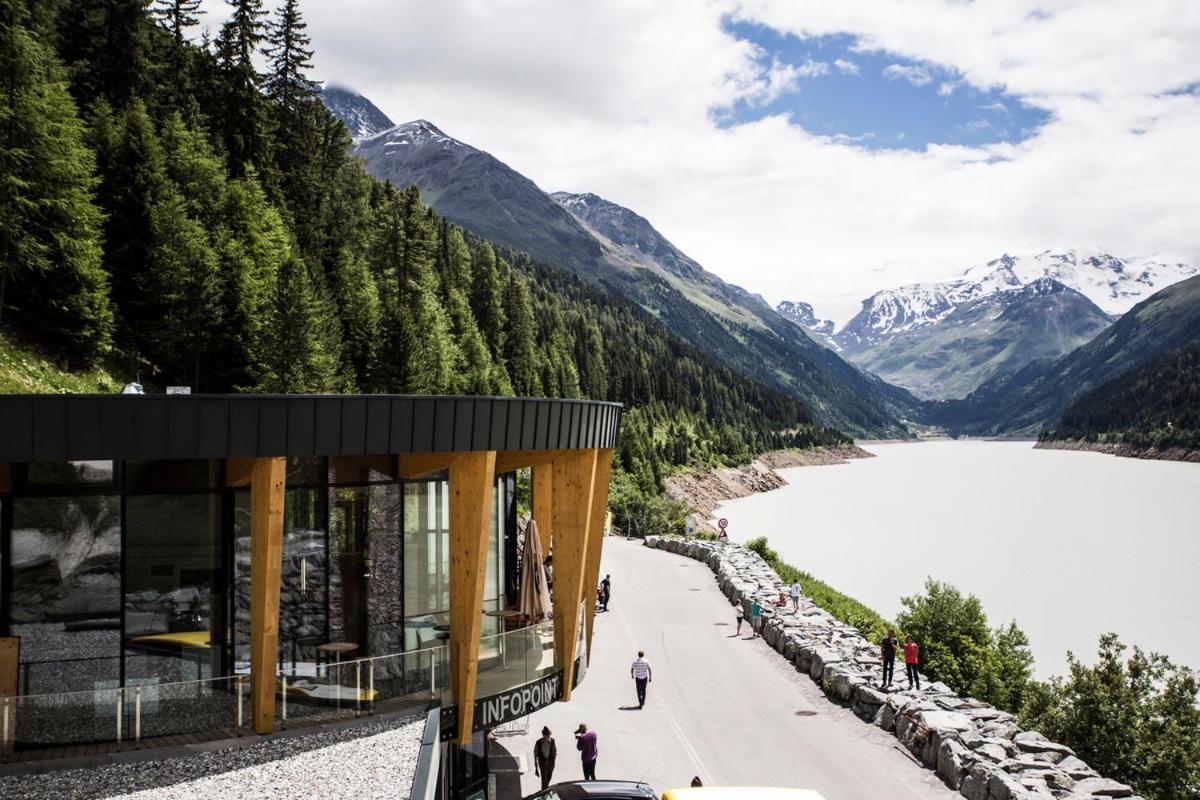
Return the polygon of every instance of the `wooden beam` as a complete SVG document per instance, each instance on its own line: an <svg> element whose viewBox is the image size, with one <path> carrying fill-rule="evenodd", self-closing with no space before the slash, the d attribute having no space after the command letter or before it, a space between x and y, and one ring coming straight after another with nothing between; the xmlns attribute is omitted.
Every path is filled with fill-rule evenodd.
<svg viewBox="0 0 1200 800"><path fill-rule="evenodd" d="M279 629L279 610L286 469L286 458L255 459L250 479L251 531L251 675L252 717L255 730L261 734L273 732L275 710L276 667Z"/></svg>
<svg viewBox="0 0 1200 800"><path fill-rule="evenodd" d="M533 467L531 477L532 500L531 504L532 518L537 522L541 549L543 557L550 554L550 548L552 541L551 534L553 523L552 499L553 495L553 463L549 463Z"/></svg>
<svg viewBox="0 0 1200 800"><path fill-rule="evenodd" d="M397 477L408 479L421 477L431 473L449 469L457 457L464 454L449 452L442 453L404 454L397 456Z"/></svg>
<svg viewBox="0 0 1200 800"><path fill-rule="evenodd" d="M488 543L494 492L496 451L477 451L457 454L449 468L450 510L450 659L451 679L458 719L457 741L466 745L471 738L478 669L478 660Z"/></svg>
<svg viewBox="0 0 1200 800"><path fill-rule="evenodd" d="M18 683L19 651L20 637L0 637L0 725L7 723L7 731L0 727L0 753L10 753L14 750L18 706L14 700L7 700L7 709L4 708L5 699L14 697L17 693Z"/></svg>
<svg viewBox="0 0 1200 800"><path fill-rule="evenodd" d="M595 592L595 587L586 587L584 568L588 551L588 530L591 516L596 457L596 450L579 450L570 452L555 460L553 467L552 532L554 591L554 637L556 666L563 670L563 701L569 701L574 677L574 663L579 627L580 605L586 591Z"/></svg>
<svg viewBox="0 0 1200 800"><path fill-rule="evenodd" d="M252 472L257 459L247 458L234 458L226 460L225 486L233 488L250 486Z"/></svg>
<svg viewBox="0 0 1200 800"><path fill-rule="evenodd" d="M596 466L593 487L592 511L588 531L588 551L585 569L585 589L590 587L591 591L586 591L587 610L586 619L586 637L588 665L590 661L596 602L596 593L594 589L598 584L600 571L605 522L607 510L607 502L610 486L612 459L612 449L600 449L596 451Z"/></svg>
<svg viewBox="0 0 1200 800"><path fill-rule="evenodd" d="M519 469L534 467L551 464L557 458L568 451L558 450L542 450L540 451L502 451L497 453L496 473L500 474Z"/></svg>
<svg viewBox="0 0 1200 800"><path fill-rule="evenodd" d="M0 494L12 493L12 466L9 464L0 464Z"/></svg>

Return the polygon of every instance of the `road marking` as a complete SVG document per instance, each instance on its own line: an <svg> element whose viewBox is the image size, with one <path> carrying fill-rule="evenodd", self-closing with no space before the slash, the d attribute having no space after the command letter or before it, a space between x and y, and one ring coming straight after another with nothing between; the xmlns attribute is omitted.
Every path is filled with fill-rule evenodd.
<svg viewBox="0 0 1200 800"><path fill-rule="evenodd" d="M671 728L678 738L687 756L692 760L698 774L705 785L712 786L717 784L704 766L702 760L665 702L654 706L661 710ZM617 612L631 643L637 642L637 638L622 610L618 607ZM663 644L664 660L669 662L664 639Z"/></svg>

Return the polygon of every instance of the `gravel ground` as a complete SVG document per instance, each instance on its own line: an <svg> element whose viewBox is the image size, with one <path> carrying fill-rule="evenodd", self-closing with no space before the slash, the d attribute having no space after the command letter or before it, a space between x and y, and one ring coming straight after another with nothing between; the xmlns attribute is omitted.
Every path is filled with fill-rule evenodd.
<svg viewBox="0 0 1200 800"><path fill-rule="evenodd" d="M414 776L425 718L410 717L341 730L273 740L246 747L221 750L187 757L109 765L40 775L0 777L0 797L10 800L53 798L129 798L133 800L156 800L170 798L255 798L383 798L407 800Z"/></svg>

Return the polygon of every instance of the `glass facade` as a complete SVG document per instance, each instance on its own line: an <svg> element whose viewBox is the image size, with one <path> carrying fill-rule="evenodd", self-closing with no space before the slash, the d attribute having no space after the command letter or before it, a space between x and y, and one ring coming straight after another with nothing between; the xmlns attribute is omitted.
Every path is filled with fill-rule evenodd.
<svg viewBox="0 0 1200 800"><path fill-rule="evenodd" d="M12 496L0 499L0 580L0 632L20 636L20 694L97 690L194 680L249 672L250 588L250 490L224 487L224 463L212 461L42 463L16 466ZM418 481L395 480L387 458L289 459L280 594L279 669L292 674L313 674L328 658L321 645L348 643L340 659L396 653L440 645L449 637L449 484L444 477ZM505 554L513 545L509 480L498 479L488 551L484 611L502 611L513 566ZM498 616L483 616L484 636L499 632Z"/></svg>

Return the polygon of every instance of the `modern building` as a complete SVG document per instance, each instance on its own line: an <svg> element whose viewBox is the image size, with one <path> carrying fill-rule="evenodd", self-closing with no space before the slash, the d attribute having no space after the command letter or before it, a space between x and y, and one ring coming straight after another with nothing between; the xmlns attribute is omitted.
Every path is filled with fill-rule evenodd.
<svg viewBox="0 0 1200 800"><path fill-rule="evenodd" d="M567 700L586 667L613 446L617 443L621 406L598 402L509 398L377 396L148 395L62 396L0 396L0 637L0 691L8 694L3 740L10 748L161 734L189 725L235 726L265 733L301 716L426 695L443 703L444 735L459 745L445 751L449 782L464 787L480 769L463 753L482 755L480 731L557 699ZM543 552L552 552L554 622L522 627L516 619L519 540L514 499L516 470L531 468L533 514Z"/></svg>

